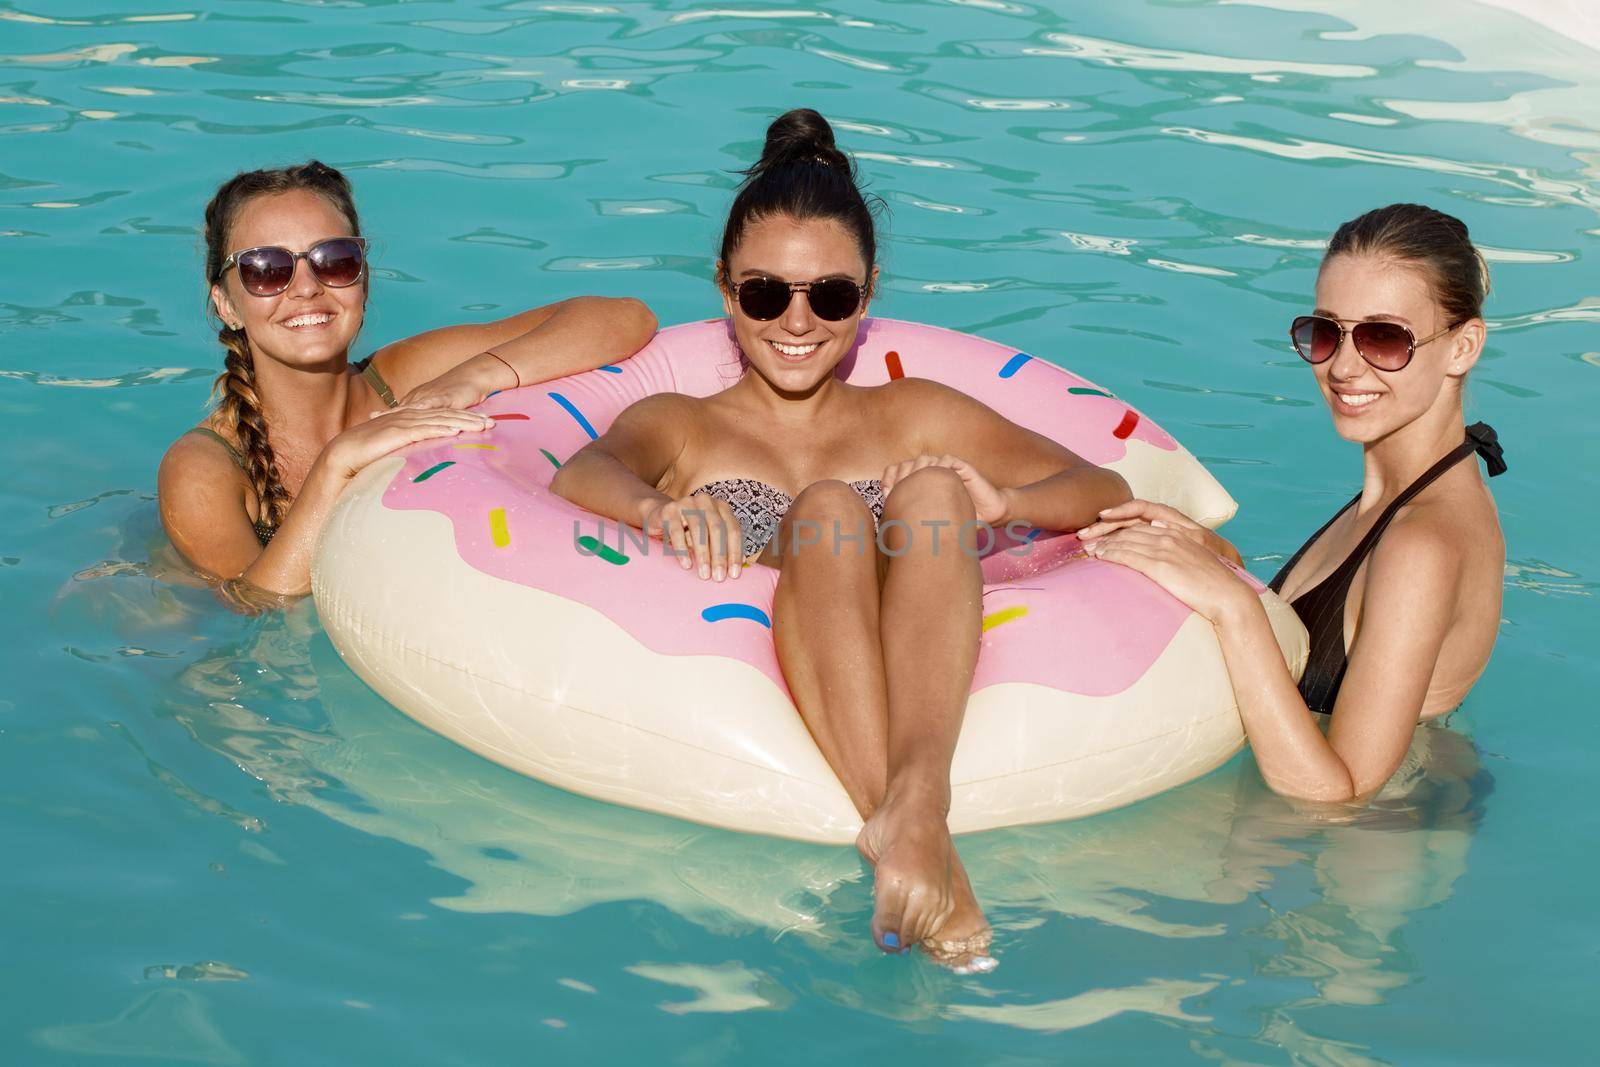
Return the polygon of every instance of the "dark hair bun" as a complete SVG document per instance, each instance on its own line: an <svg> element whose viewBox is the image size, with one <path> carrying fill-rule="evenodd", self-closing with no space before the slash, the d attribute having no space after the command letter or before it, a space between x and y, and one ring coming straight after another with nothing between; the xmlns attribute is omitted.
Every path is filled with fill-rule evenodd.
<svg viewBox="0 0 1600 1067"><path fill-rule="evenodd" d="M805 107L786 112L769 125L762 155L756 163L742 172L746 176L731 206L719 250L724 272L748 226L768 217L785 216L798 220L823 219L837 221L853 235L861 254L869 281L876 259L877 241L874 214L884 206L880 198L864 196L857 183L857 174L852 159L836 145L832 128L821 114ZM728 284L725 274L718 283Z"/></svg>
<svg viewBox="0 0 1600 1067"><path fill-rule="evenodd" d="M850 158L837 147L832 127L821 114L810 108L797 108L784 113L769 125L762 155L759 161L743 173L750 177L783 165L813 163L836 167L853 176L853 168Z"/></svg>

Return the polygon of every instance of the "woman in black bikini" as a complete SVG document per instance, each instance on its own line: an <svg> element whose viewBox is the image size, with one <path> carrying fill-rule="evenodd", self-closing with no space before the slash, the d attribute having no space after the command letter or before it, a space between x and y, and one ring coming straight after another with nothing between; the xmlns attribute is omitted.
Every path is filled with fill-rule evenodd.
<svg viewBox="0 0 1600 1067"><path fill-rule="evenodd" d="M1076 529L1129 495L1125 482L953 389L908 376L871 389L844 384L833 373L852 346L877 279L873 217L824 118L798 109L771 124L763 154L734 201L724 233L717 281L749 370L731 387L706 399L660 394L634 404L560 470L551 489L584 507L665 538L707 580L733 580L752 562L779 568L772 623L778 657L802 717L866 823L857 844L876 869L874 940L888 952L918 944L957 969L988 969L988 929L946 828L950 764L979 649L982 583L972 533L958 545L963 523L1020 521L1051 529Z"/></svg>
<svg viewBox="0 0 1600 1067"><path fill-rule="evenodd" d="M1494 432L1484 424L1464 426L1462 386L1485 344L1481 305L1488 288L1488 270L1460 220L1419 205L1399 204L1372 211L1338 228L1317 277L1315 312L1293 321L1290 339L1313 370L1340 436L1364 446L1364 489L1296 552L1270 584L1298 613L1310 633L1310 660L1298 688L1285 667L1257 598L1218 557L1242 563L1234 546L1169 508L1138 500L1109 510L1081 533L1090 554L1140 570L1213 622L1226 657L1248 737L1265 780L1279 794L1339 803L1367 797L1386 783L1407 752L1416 724L1456 708L1487 665L1499 627L1505 549L1494 501L1470 455L1482 454L1493 477L1506 469ZM1325 735L1315 712L1331 716Z"/></svg>
<svg viewBox="0 0 1600 1067"><path fill-rule="evenodd" d="M369 463L404 445L429 438L490 430L493 421L466 410L497 390L586 370L636 352L653 334L655 319L639 301L580 298L530 310L489 324L447 327L385 346L359 363L349 364L348 351L362 326L369 283L365 244L348 182L338 171L314 161L301 166L241 173L222 185L206 209L206 278L228 356L216 387L222 398L205 421L172 444L161 465L158 486L162 521L176 549L243 611L274 607L309 591L310 558L318 535L343 486Z"/></svg>

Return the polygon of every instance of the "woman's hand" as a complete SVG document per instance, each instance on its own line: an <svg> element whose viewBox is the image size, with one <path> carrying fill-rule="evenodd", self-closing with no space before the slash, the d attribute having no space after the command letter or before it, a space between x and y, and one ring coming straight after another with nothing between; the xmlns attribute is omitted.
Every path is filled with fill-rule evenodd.
<svg viewBox="0 0 1600 1067"><path fill-rule="evenodd" d="M396 408L376 415L367 422L347 429L327 443L317 461L334 476L348 480L372 462L406 445L425 440L488 431L496 425L492 419L472 412L440 408Z"/></svg>
<svg viewBox="0 0 1600 1067"><path fill-rule="evenodd" d="M1100 512L1098 521L1077 531L1078 539L1086 544L1120 530L1146 524L1169 529L1185 537L1223 559L1242 566L1242 560L1236 549L1231 543L1172 507L1150 501L1135 499Z"/></svg>
<svg viewBox="0 0 1600 1067"><path fill-rule="evenodd" d="M953 455L934 456L924 453L913 459L900 462L887 467L881 479L884 493L886 497L895 484L917 470L931 466L949 467L960 476L974 505L976 520L994 526L1005 521L1010 504L1003 491L991 483L969 463Z"/></svg>
<svg viewBox="0 0 1600 1067"><path fill-rule="evenodd" d="M1089 541L1084 550L1093 557L1126 566L1145 575L1177 599L1214 624L1222 622L1257 597L1238 574L1188 532L1163 520L1156 520L1151 523L1126 527Z"/></svg>
<svg viewBox="0 0 1600 1067"><path fill-rule="evenodd" d="M694 494L684 498L654 502L646 506L640 524L647 536L659 538L672 547L684 569L696 567L700 578L721 581L726 577L738 578L744 564L742 526L729 504L708 494Z"/></svg>
<svg viewBox="0 0 1600 1067"><path fill-rule="evenodd" d="M519 383L516 374L505 362L484 351L408 392L400 401L396 408L462 410L474 407L496 391L515 387ZM372 418L380 417L388 413L378 412Z"/></svg>

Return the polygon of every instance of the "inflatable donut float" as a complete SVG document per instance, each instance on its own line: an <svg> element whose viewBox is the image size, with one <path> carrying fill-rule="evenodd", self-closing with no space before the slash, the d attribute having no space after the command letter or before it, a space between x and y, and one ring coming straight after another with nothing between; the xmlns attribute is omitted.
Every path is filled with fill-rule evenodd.
<svg viewBox="0 0 1600 1067"><path fill-rule="evenodd" d="M737 381L745 365L725 319L666 328L639 354L615 365L494 395L479 408L500 422L492 436L420 443L370 466L345 490L313 559L313 589L320 620L349 667L397 708L439 734L517 772L593 798L731 829L823 842L853 841L860 819L793 706L772 642L771 615L777 570L753 565L736 581L706 582L627 528L598 518L548 491L554 471L633 401L661 391L707 396ZM983 559L982 646L952 770L951 829L957 833L1083 816L1130 803L1198 777L1228 760L1244 739L1222 654L1210 625L1137 572L1084 556L1071 535L1025 531L997 539ZM836 374L866 387L906 375L938 379L1125 477L1137 496L1166 502L1212 527L1232 516L1235 503L1193 457L1139 411L1069 371L1001 344L925 325L869 318ZM1288 607L1252 579L1296 676L1306 657L1306 633Z"/></svg>

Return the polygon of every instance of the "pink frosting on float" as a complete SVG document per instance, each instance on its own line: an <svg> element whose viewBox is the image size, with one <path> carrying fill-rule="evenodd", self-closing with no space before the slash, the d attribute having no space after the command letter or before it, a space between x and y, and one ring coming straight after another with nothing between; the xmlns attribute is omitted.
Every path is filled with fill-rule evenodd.
<svg viewBox="0 0 1600 1067"><path fill-rule="evenodd" d="M552 494L548 487L556 467L609 425L619 412L643 396L667 390L704 397L732 384L742 371L739 352L725 319L663 329L644 350L618 365L495 395L478 410L508 417L484 437L412 446L382 500L392 509L433 511L450 519L461 559L482 573L574 600L601 612L659 654L732 656L754 665L786 691L769 628L777 571L759 565L722 584L700 579L652 542L642 550L637 532L601 519ZM1130 570L1082 556L1072 536L1043 535L1018 555L999 542L983 560L985 629L973 690L1004 682L1030 682L1093 697L1128 689L1154 663L1191 612L1151 582ZM880 384L899 374L942 380L1099 465L1125 456L1129 438L1172 452L1176 442L1148 419L1077 375L1007 347L957 332L891 320L867 319L837 375L856 385Z"/></svg>

